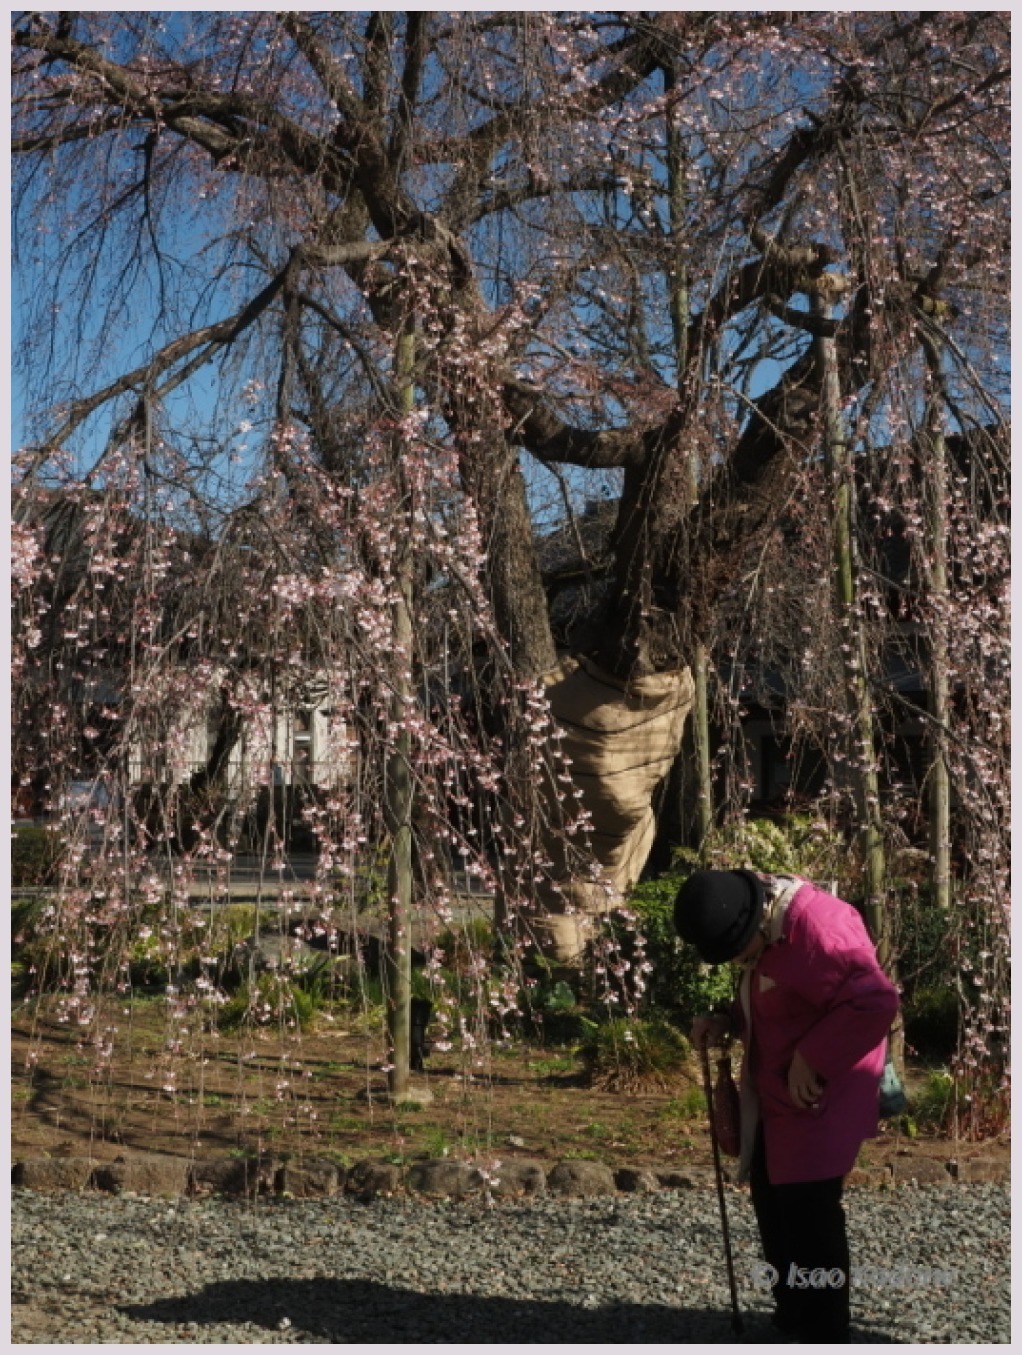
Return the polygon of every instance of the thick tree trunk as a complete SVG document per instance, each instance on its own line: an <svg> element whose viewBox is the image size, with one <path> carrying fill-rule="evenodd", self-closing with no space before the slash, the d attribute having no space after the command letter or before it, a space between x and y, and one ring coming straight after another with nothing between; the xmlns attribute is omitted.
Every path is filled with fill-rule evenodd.
<svg viewBox="0 0 1022 1355"><path fill-rule="evenodd" d="M557 663L557 653L533 537L533 526L528 506L525 481L516 457L500 441L497 451L499 459L494 495L482 499L484 537L487 547L487 576L500 633L507 639L507 653L515 672L522 677L535 677L550 671Z"/></svg>

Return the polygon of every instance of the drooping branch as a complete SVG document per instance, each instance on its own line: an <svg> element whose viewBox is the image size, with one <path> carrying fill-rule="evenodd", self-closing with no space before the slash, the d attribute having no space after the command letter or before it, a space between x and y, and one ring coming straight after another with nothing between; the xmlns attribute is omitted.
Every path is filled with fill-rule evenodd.
<svg viewBox="0 0 1022 1355"><path fill-rule="evenodd" d="M71 124L53 132L12 138L11 151L13 156L27 156L53 151L63 146L82 140L91 140L108 132L121 132L134 123L147 127L151 124L148 114L130 114L121 109L95 117L86 122Z"/></svg>
<svg viewBox="0 0 1022 1355"><path fill-rule="evenodd" d="M748 550L777 519L779 507L784 502L785 470L790 458L809 446L819 409L820 375L811 350L792 366L772 389L752 403L750 416L730 458L718 468L710 478L692 514L685 551L675 551L664 563L665 596L678 605L685 598L694 636L712 633L712 615L716 600L743 568Z"/></svg>

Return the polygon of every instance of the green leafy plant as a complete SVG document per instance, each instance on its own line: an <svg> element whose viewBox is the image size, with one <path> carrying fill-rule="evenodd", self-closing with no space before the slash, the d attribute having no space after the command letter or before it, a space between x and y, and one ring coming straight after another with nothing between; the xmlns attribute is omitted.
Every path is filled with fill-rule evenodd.
<svg viewBox="0 0 1022 1355"><path fill-rule="evenodd" d="M593 1121L581 1127L580 1132L590 1138L599 1141L605 1140L609 1138L613 1135L614 1131L605 1124L598 1121Z"/></svg>
<svg viewBox="0 0 1022 1355"><path fill-rule="evenodd" d="M252 935L256 929L258 918L258 911L254 906L246 904L221 904L212 908L209 914L209 946L228 951Z"/></svg>
<svg viewBox="0 0 1022 1355"><path fill-rule="evenodd" d="M675 855L675 867L683 879L698 868L719 869L744 868L768 873L800 875L818 882L834 882L838 888L851 890L853 882L849 875L849 854L843 838L818 815L788 815L777 820L761 818L734 821L710 834L702 854L680 848Z"/></svg>
<svg viewBox="0 0 1022 1355"><path fill-rule="evenodd" d="M432 1158L443 1158L449 1156L452 1146L443 1128L434 1128L427 1132L423 1141L423 1150Z"/></svg>
<svg viewBox="0 0 1022 1355"><path fill-rule="evenodd" d="M311 999L316 1009L320 1009L330 1004L342 991L342 986L333 957L322 953L291 975L291 981L295 989L299 990Z"/></svg>
<svg viewBox="0 0 1022 1355"><path fill-rule="evenodd" d="M528 1066L541 1077L554 1077L563 1076L571 1073L575 1066L573 1053L568 1052L564 1054L540 1058L530 1059Z"/></svg>
<svg viewBox="0 0 1022 1355"><path fill-rule="evenodd" d="M606 1090L629 1092L667 1089L684 1069L689 1053L689 1043L675 1027L662 1020L614 1019L596 1027L579 1048L578 1055L584 1066L590 1085Z"/></svg>
<svg viewBox="0 0 1022 1355"><path fill-rule="evenodd" d="M596 1026L587 1003L583 1001L560 971L542 962L541 957L535 957L533 964L534 979L519 992L519 1004L524 1015L523 1030L528 1037L537 1039L546 1045L561 1046L576 1044Z"/></svg>

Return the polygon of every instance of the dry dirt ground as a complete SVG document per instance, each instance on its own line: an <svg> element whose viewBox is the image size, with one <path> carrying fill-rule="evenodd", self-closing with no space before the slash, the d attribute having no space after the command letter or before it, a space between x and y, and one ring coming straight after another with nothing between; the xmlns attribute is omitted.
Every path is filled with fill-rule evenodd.
<svg viewBox="0 0 1022 1355"><path fill-rule="evenodd" d="M143 1002L102 1012L98 1029L108 1031L114 1054L98 1071L94 1047L79 1044L79 1033L42 1008L16 1007L12 1019L12 1161L45 1156L91 1157L104 1163L125 1154L160 1153L196 1160L263 1152L277 1157L330 1156L347 1165L366 1157L406 1164L418 1158L518 1156L553 1162L584 1157L616 1166L647 1166L666 1171L710 1166L711 1156L697 1068L688 1069L667 1089L614 1092L588 1087L571 1048L520 1043L476 1058L434 1051L413 1082L431 1095L427 1105L392 1105L388 1093L378 1018L319 1018L305 1033L270 1031L230 1036L207 1031L191 1034L169 1027L163 1002ZM964 1161L980 1156L1009 1162L1008 1142L957 1143L935 1136L913 1137L885 1125L880 1138L864 1145L859 1165L870 1170L905 1155Z"/></svg>

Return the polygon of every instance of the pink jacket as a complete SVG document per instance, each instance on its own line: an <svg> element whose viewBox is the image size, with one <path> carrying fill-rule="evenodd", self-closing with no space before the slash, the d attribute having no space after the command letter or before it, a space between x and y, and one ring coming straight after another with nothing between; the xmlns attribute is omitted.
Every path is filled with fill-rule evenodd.
<svg viewBox="0 0 1022 1355"><path fill-rule="evenodd" d="M881 970L862 919L852 906L807 882L797 890L788 908L780 939L763 951L751 979L752 1040L745 1050L762 1116L768 1174L772 1185L840 1177L851 1170L862 1142L877 1133L878 1086L884 1060L885 1038L899 1007L897 990ZM787 1074L796 1049L826 1083L818 1110L802 1110L794 1104L787 1089Z"/></svg>

